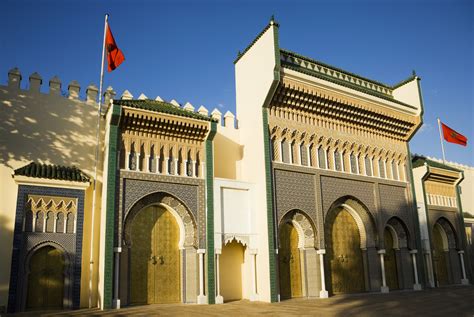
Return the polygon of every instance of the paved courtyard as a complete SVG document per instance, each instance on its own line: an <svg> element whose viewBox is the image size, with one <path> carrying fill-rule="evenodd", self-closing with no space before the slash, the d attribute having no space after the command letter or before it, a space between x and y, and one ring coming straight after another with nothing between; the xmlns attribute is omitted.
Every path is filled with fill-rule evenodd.
<svg viewBox="0 0 474 317"><path fill-rule="evenodd" d="M322 300L318 299L295 299L273 304L256 302L241 301L228 303L221 305L185 305L181 304L167 305L153 305L125 308L118 310L101 311L97 310L84 310L37 314L17 314L13 316L146 316L257 316L261 315L270 316L402 316L438 316L451 317L474 316L474 285L464 287L452 287L426 290L418 292L410 291L400 291L387 294L364 294L337 296Z"/></svg>

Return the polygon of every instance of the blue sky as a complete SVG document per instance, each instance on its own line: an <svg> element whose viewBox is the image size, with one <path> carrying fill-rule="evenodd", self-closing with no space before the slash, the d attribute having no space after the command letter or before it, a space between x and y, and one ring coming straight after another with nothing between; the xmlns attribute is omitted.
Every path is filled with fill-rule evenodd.
<svg viewBox="0 0 474 317"><path fill-rule="evenodd" d="M36 71L43 77L43 91L47 92L47 82L56 74L62 79L64 90L72 79L81 83L83 95L88 84L99 82L100 63L104 13L110 13L110 25L118 45L127 59L116 71L106 74L104 87L112 85L119 95L127 88L136 98L141 92L153 99L159 94L165 100L175 99L182 104L188 101L197 107L202 104L211 109L217 107L223 112L228 110L235 111L235 86L233 62L238 51L244 49L269 21L273 13L280 24L280 43L281 47L387 84L394 84L410 76L414 69L420 77L425 105L424 126L410 142L412 152L441 157L438 131L436 121L437 117L469 139L467 148L451 144L446 145L447 159L474 166L474 113L474 1L465 0L425 1L418 0L392 1L174 1L7 1L0 3L0 84L6 84L8 70L15 66L19 67L23 75L22 87L26 88L29 75Z"/></svg>

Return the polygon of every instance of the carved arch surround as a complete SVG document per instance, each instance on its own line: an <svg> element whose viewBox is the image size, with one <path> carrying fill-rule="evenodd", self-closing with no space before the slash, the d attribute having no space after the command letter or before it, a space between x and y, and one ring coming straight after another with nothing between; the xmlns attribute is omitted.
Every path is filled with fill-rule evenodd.
<svg viewBox="0 0 474 317"><path fill-rule="evenodd" d="M45 240L35 245L27 251L23 265L23 271L24 275L23 284L21 292L22 299L21 300L21 308L23 311L26 309L27 301L28 288L30 269L30 262L32 257L36 252L44 247L52 247L56 249L61 251L64 262L64 280L63 307L68 308L72 307L73 278L72 273L72 267L74 262L74 258L68 251L64 246L57 242L49 240Z"/></svg>
<svg viewBox="0 0 474 317"><path fill-rule="evenodd" d="M406 247L412 249L416 249L416 245L412 238L414 236L410 232L405 222L401 219L397 217L391 217L386 223L384 227L388 227L391 232L394 239L394 246L397 245L399 249Z"/></svg>
<svg viewBox="0 0 474 317"><path fill-rule="evenodd" d="M369 247L375 247L378 245L378 241L376 233L376 225L374 220L367 207L354 197L346 196L338 199L333 203L326 214L325 223L325 231L327 235L331 232L331 227L337 214L339 208L343 208L344 210L348 211L355 221L359 230L360 244L361 249L365 249Z"/></svg>
<svg viewBox="0 0 474 317"><path fill-rule="evenodd" d="M197 238L197 228L195 219L187 206L173 195L166 192L156 192L142 197L135 202L130 209L126 211L124 218L123 239L125 245L130 247L132 243L131 236L131 229L133 220L138 213L145 208L154 205L158 205L168 210L175 218L180 228L180 237L179 246L180 248L191 247L198 247Z"/></svg>
<svg viewBox="0 0 474 317"><path fill-rule="evenodd" d="M442 232L443 241L444 245L443 247L447 250L448 249L460 249L459 241L457 235L457 233L454 227L451 222L447 219L445 217L441 216L435 221L431 229L432 233L433 231L437 225L441 227L442 228L441 232Z"/></svg>
<svg viewBox="0 0 474 317"><path fill-rule="evenodd" d="M316 240L317 236L316 232L315 227L310 217L304 212L300 210L290 210L284 214L280 221L279 228L286 223L292 224L295 228L297 232L298 236L298 248L303 249L303 248L314 249L316 246Z"/></svg>

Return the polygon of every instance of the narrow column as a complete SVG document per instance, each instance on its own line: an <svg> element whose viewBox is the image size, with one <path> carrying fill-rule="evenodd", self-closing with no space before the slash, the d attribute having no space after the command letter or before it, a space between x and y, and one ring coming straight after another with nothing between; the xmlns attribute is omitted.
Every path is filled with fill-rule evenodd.
<svg viewBox="0 0 474 317"><path fill-rule="evenodd" d="M178 162L178 158L175 158L174 161L174 169L173 174L175 175L179 175L178 172L178 164L179 166Z"/></svg>
<svg viewBox="0 0 474 317"><path fill-rule="evenodd" d="M204 294L204 259L205 249L198 249L197 252L199 255L199 293L197 301L198 304L205 304L207 303L207 299L205 295Z"/></svg>
<svg viewBox="0 0 474 317"><path fill-rule="evenodd" d="M216 254L216 293L217 295L216 296L215 303L218 304L223 304L223 298L220 293L220 259L221 249L217 249L215 250Z"/></svg>
<svg viewBox="0 0 474 317"><path fill-rule="evenodd" d="M149 161L150 163L150 155L145 155L146 166L144 170L145 172L149 172L151 171Z"/></svg>
<svg viewBox="0 0 474 317"><path fill-rule="evenodd" d="M192 174L189 176L193 177L196 177L196 162L193 160L191 160L192 170Z"/></svg>
<svg viewBox="0 0 474 317"><path fill-rule="evenodd" d="M328 291L326 290L325 279L324 263L324 259L325 249L321 249L317 251L317 254L319 254L320 261L321 281L321 285L320 298L328 298Z"/></svg>
<svg viewBox="0 0 474 317"><path fill-rule="evenodd" d="M165 157L164 162L164 173L165 175L169 175L170 174L169 167L169 157Z"/></svg>
<svg viewBox="0 0 474 317"><path fill-rule="evenodd" d="M389 291L389 289L386 284L386 280L384 262L384 257L385 251L386 250L382 249L378 251L379 256L380 254L380 258L382 277L382 283L381 292L384 293L388 293Z"/></svg>
<svg viewBox="0 0 474 317"><path fill-rule="evenodd" d="M416 257L417 251L418 250L411 250L410 253L412 257L413 268L414 272L415 282L414 287L413 285L414 290L421 290L421 284L419 284L418 276L417 263Z"/></svg>
<svg viewBox="0 0 474 317"><path fill-rule="evenodd" d="M120 309L119 288L120 265L120 254L123 248L119 247L115 247L117 248L114 248L114 280L113 301L113 308L118 309Z"/></svg>
<svg viewBox="0 0 474 317"><path fill-rule="evenodd" d="M125 157L125 170L130 170L130 152L127 151Z"/></svg>
<svg viewBox="0 0 474 317"><path fill-rule="evenodd" d="M461 266L462 270L462 275L461 284L466 285L470 284L469 283L469 280L467 278L465 269L464 256L464 251L462 250L460 251L458 251L458 253L460 257Z"/></svg>
<svg viewBox="0 0 474 317"><path fill-rule="evenodd" d="M140 161L140 154L138 151L136 154L136 163L135 170L137 171L141 170L139 169Z"/></svg>
<svg viewBox="0 0 474 317"><path fill-rule="evenodd" d="M252 292L250 296L250 300L253 301L258 301L259 299L258 293L257 290L257 278L256 263L257 249L250 249L251 263L251 272L252 276L251 278L252 288Z"/></svg>

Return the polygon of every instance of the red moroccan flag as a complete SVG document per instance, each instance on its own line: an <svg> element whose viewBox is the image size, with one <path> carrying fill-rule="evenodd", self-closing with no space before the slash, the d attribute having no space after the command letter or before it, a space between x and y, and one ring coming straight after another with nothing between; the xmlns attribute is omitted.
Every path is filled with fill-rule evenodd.
<svg viewBox="0 0 474 317"><path fill-rule="evenodd" d="M443 132L444 139L448 142L459 144L465 146L467 146L467 138L449 127L443 123L441 121L441 124Z"/></svg>
<svg viewBox="0 0 474 317"><path fill-rule="evenodd" d="M124 56L122 52L117 46L109 26L107 22L106 37L106 50L108 65L108 71L110 72L114 70L125 60Z"/></svg>

